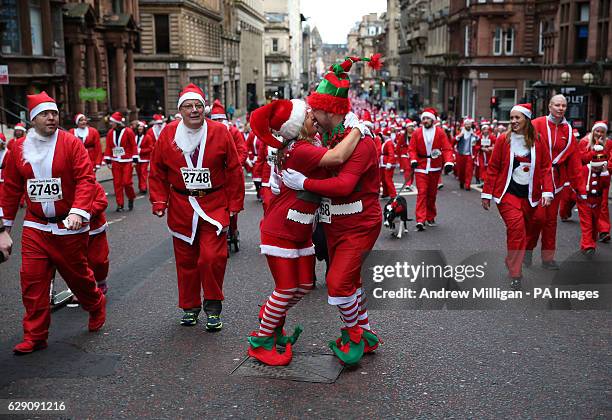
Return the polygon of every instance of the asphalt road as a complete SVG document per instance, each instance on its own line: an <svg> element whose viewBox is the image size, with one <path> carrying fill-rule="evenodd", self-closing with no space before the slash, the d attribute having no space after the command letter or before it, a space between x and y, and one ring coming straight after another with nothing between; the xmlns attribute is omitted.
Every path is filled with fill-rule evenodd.
<svg viewBox="0 0 612 420"><path fill-rule="evenodd" d="M371 322L385 343L375 355L365 357L359 367L344 371L333 385L229 375L246 358L246 335L257 326L258 306L273 288L265 260L259 253L258 223L262 213L260 204L249 193L239 220L242 250L230 257L225 280L224 330L216 334L207 333L201 324L192 328L180 327L178 320L176 277L170 237L164 222L151 215L148 200L139 197L134 212L118 214L109 209L111 258L107 323L99 333L87 333L87 314L79 308L64 308L53 313L48 350L17 358L11 352L12 346L20 340L22 308L19 287L19 239L12 260L0 266L0 396L4 405L10 398L65 402L67 409L62 418L292 418L311 417L344 418L611 418L611 318L609 311L550 311L538 308L524 309L456 311L438 310L371 310ZM451 177L445 177L446 187L439 193L439 225L422 233L411 231L399 241L383 228L375 250L443 250L451 261L483 250L503 255L505 244L504 228L497 211L482 211L478 193L461 191ZM337 336L340 324L336 310L327 304L322 267L318 265L319 287L290 312L289 324L301 323L306 329L294 350L312 354L330 353L326 343ZM559 260L572 256L578 249L579 228L576 222L558 224ZM541 269L536 255L534 268L526 272L526 285L549 281L551 274ZM601 245L597 259L612 261L612 245ZM410 212L414 209L415 195L406 195ZM500 270L498 285L507 288Z"/></svg>

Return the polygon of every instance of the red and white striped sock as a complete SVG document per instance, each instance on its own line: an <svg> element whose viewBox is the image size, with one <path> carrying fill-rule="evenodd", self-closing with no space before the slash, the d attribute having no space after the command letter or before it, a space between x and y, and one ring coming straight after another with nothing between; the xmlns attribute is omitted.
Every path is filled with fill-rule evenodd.
<svg viewBox="0 0 612 420"><path fill-rule="evenodd" d="M289 302L288 307L287 305L287 310L294 306L307 294L311 291L313 287L312 283L308 284L300 284L298 288L296 290L293 297Z"/></svg>
<svg viewBox="0 0 612 420"><path fill-rule="evenodd" d="M346 303L340 304L337 305L340 312L341 319L342 319L346 327L350 328L358 324L358 320L359 310L358 303L356 295L352 296L352 300Z"/></svg>
<svg viewBox="0 0 612 420"><path fill-rule="evenodd" d="M369 319L367 309L367 299L365 294L363 288L359 288L357 291L357 297L359 310L358 323L363 329L370 330L371 328L369 323Z"/></svg>
<svg viewBox="0 0 612 420"><path fill-rule="evenodd" d="M269 336L273 335L275 328L282 324L288 308L289 303L293 297L296 289L291 289L287 290L283 289L275 289L264 305L263 316L260 322L260 328L258 334L260 336Z"/></svg>

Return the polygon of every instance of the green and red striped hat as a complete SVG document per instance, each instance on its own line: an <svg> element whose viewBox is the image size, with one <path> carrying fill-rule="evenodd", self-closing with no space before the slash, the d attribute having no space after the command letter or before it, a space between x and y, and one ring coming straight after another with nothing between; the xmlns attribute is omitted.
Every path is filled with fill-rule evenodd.
<svg viewBox="0 0 612 420"><path fill-rule="evenodd" d="M370 58L364 57L346 57L344 62L333 64L325 74L314 92L309 95L307 99L308 104L314 109L318 109L337 114L347 114L350 110L350 102L348 98L348 94L350 86L350 81L348 73L354 63L361 61L367 62L369 67L377 70L382 67L381 54L374 54Z"/></svg>

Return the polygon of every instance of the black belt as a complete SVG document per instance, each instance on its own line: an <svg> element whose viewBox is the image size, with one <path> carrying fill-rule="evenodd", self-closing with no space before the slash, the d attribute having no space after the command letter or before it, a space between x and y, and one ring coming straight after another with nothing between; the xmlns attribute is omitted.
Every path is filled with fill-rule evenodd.
<svg viewBox="0 0 612 420"><path fill-rule="evenodd" d="M223 186L221 185L216 187L208 189L190 190L186 190L177 188L173 186L171 186L172 190L182 195L188 196L199 197L203 197L212 193L218 190Z"/></svg>
<svg viewBox="0 0 612 420"><path fill-rule="evenodd" d="M42 217L40 218L50 223L54 223L56 224L62 221L68 217L68 214L62 216L48 217Z"/></svg>
<svg viewBox="0 0 612 420"><path fill-rule="evenodd" d="M297 192L297 198L301 200L306 201L313 203L318 204L321 202L321 196L311 192L302 190Z"/></svg>
<svg viewBox="0 0 612 420"><path fill-rule="evenodd" d="M432 156L430 155L418 155L419 158L432 158Z"/></svg>

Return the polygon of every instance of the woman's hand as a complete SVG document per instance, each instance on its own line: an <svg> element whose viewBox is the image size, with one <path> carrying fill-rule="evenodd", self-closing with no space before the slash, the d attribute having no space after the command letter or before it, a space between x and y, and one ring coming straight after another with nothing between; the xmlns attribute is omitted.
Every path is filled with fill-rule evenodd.
<svg viewBox="0 0 612 420"><path fill-rule="evenodd" d="M490 208L490 199L483 198L481 201L483 209L487 210L487 212Z"/></svg>

